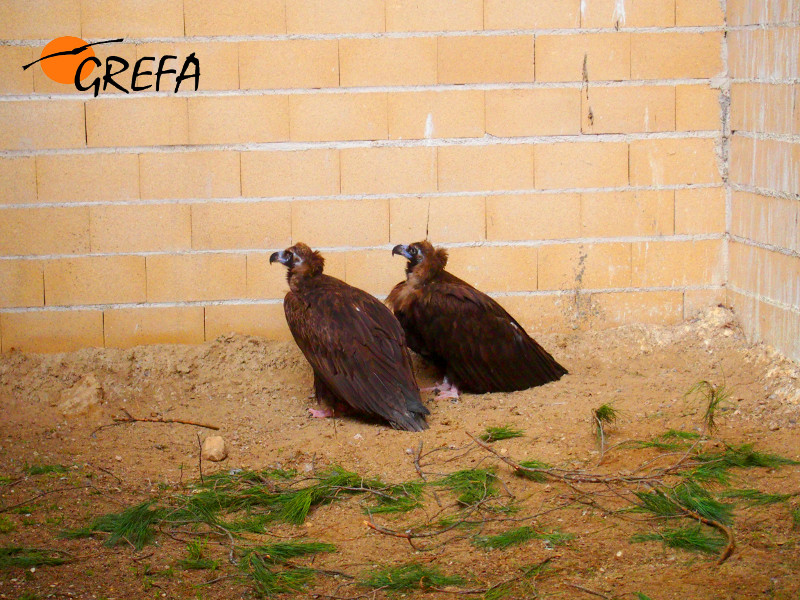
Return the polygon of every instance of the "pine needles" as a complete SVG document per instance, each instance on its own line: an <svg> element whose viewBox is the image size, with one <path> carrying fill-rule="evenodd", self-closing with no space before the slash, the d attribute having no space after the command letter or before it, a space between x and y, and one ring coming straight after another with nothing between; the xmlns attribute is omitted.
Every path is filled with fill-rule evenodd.
<svg viewBox="0 0 800 600"><path fill-rule="evenodd" d="M564 533L559 531L545 532L538 532L532 528L527 526L523 526L503 533L491 536L479 536L472 541L477 546L488 550L499 549L504 549L516 545L522 544L533 539L544 540L547 545L551 547L563 544L574 538L574 534Z"/></svg>
<svg viewBox="0 0 800 600"><path fill-rule="evenodd" d="M478 437L485 442L489 443L497 441L519 437L523 437L525 434L524 430L514 428L508 425L493 427L487 427L484 433Z"/></svg>
<svg viewBox="0 0 800 600"><path fill-rule="evenodd" d="M702 380L691 386L684 395L684 397L697 397L704 401L705 405L703 421L706 431L712 434L716 431L717 427L715 419L717 412L727 401L730 397L731 393L724 385L716 385L706 380Z"/></svg>
<svg viewBox="0 0 800 600"><path fill-rule="evenodd" d="M492 469L469 469L454 472L444 477L436 484L448 487L456 493L458 502L464 505L470 506L497 495L497 479Z"/></svg>
<svg viewBox="0 0 800 600"><path fill-rule="evenodd" d="M694 526L672 529L664 529L656 533L642 534L636 534L630 540L634 542L659 541L670 547L709 554L718 554L726 545L726 540L719 535L714 533L709 529L698 524Z"/></svg>
<svg viewBox="0 0 800 600"><path fill-rule="evenodd" d="M379 569L363 575L360 581L362 586L396 591L418 589L440 588L448 586L460 585L464 583L464 579L456 575L445 575L435 566L425 565L415 562L407 564Z"/></svg>
<svg viewBox="0 0 800 600"><path fill-rule="evenodd" d="M60 552L52 550L20 547L0 547L0 568L10 568L15 567L28 569L32 567L61 565L67 562Z"/></svg>
<svg viewBox="0 0 800 600"><path fill-rule="evenodd" d="M119 513L111 513L98 518L92 524L89 529L94 532L106 532L111 534L106 541L106 546L113 546L126 540L138 551L153 539L154 535L153 527L162 520L166 513L165 509L154 507L154 502L149 500Z"/></svg>

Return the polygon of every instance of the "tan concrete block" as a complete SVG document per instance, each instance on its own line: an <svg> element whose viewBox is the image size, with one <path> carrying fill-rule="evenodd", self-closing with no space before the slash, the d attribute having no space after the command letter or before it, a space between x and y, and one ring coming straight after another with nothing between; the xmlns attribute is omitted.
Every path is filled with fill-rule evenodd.
<svg viewBox="0 0 800 600"><path fill-rule="evenodd" d="M134 2L121 2L117 0L81 0L80 10L82 25L81 34L85 39L100 38L108 39L118 37L137 38L160 37L182 37L184 33L184 8L181 3L155 0L138 0Z"/></svg>
<svg viewBox="0 0 800 600"><path fill-rule="evenodd" d="M453 248L449 250L450 257L448 261L447 270L485 293L502 292L535 291L537 287L537 264L540 257L536 247L514 246L474 246Z"/></svg>
<svg viewBox="0 0 800 600"><path fill-rule="evenodd" d="M622 133L671 131L675 129L676 120L675 99L675 88L670 86L656 86L614 87L590 86L582 95L582 132L587 133Z"/></svg>
<svg viewBox="0 0 800 600"><path fill-rule="evenodd" d="M304 241L317 247L354 246L375 246L389 243L389 201L381 199L373 200L344 200L296 201L291 203L291 239L293 243Z"/></svg>
<svg viewBox="0 0 800 600"><path fill-rule="evenodd" d="M62 208L48 207L46 208L24 208L3 210L0 222L0 255L38 255L84 253L89 251L89 211L87 207Z"/></svg>
<svg viewBox="0 0 800 600"><path fill-rule="evenodd" d="M795 134L800 134L800 84L793 85L795 93L794 100L793 132Z"/></svg>
<svg viewBox="0 0 800 600"><path fill-rule="evenodd" d="M631 79L667 79L710 78L720 73L723 69L721 55L722 34L718 32L692 33L641 33L631 34Z"/></svg>
<svg viewBox="0 0 800 600"><path fill-rule="evenodd" d="M631 286L631 243L616 242L601 244L557 244L541 246L539 250L539 264L538 281L539 289L548 290L622 288Z"/></svg>
<svg viewBox="0 0 800 600"><path fill-rule="evenodd" d="M136 45L132 43L115 43L106 45L97 45L92 47L95 56L101 63L101 68L90 64L93 68L82 82L82 86L91 86L96 78L100 78L99 92L104 95L125 93L108 84L103 90L103 78L107 58L112 56L128 61L129 68L111 79L129 90L131 85L131 76L136 60ZM65 84L54 81L45 74L40 63L29 70L33 75L34 92L38 94L87 94L76 88L73 81ZM38 59L45 45L35 49L36 55ZM122 68L114 63L114 72ZM82 60L89 55L81 55ZM114 39L118 39L118 36L110 36Z"/></svg>
<svg viewBox="0 0 800 600"><path fill-rule="evenodd" d="M729 37L729 52L733 53L730 60L732 76L739 78L781 80L796 80L800 75L797 61L787 60L787 56L796 56L798 47L797 26L786 25L766 28L753 28L732 33Z"/></svg>
<svg viewBox="0 0 800 600"><path fill-rule="evenodd" d="M429 85L437 83L437 39L432 37L412 37L408 38L344 38L339 41L340 86L421 85Z"/></svg>
<svg viewBox="0 0 800 600"><path fill-rule="evenodd" d="M623 142L617 143L597 143L583 142L577 143L539 144L534 147L535 184L538 189L555 189L613 187L628 185L628 144Z"/></svg>
<svg viewBox="0 0 800 600"><path fill-rule="evenodd" d="M43 270L41 262L30 260L2 260L0 264L0 307L4 308L13 307L41 307L44 303Z"/></svg>
<svg viewBox="0 0 800 600"><path fill-rule="evenodd" d="M425 239L428 234L428 215L430 201L428 197L403 197L390 199L390 244L406 244Z"/></svg>
<svg viewBox="0 0 800 600"><path fill-rule="evenodd" d="M327 149L319 150L293 151L243 152L241 156L242 186L242 195L246 197L305 196L328 195L338 194L340 190L340 178L339 151Z"/></svg>
<svg viewBox="0 0 800 600"><path fill-rule="evenodd" d="M28 94L33 93L34 72L36 68L40 69L37 64L25 70L21 68L39 58L41 49L22 46L0 46L0 94ZM2 14L2 8L0 8L0 14Z"/></svg>
<svg viewBox="0 0 800 600"><path fill-rule="evenodd" d="M191 249L191 232L192 222L190 205L182 204L147 204L143 205L103 205L90 207L90 247L92 253L121 253L185 250Z"/></svg>
<svg viewBox="0 0 800 600"><path fill-rule="evenodd" d="M491 83L532 82L534 78L534 37L530 35L511 35L509 36L464 36L442 37L438 39L438 83Z"/></svg>
<svg viewBox="0 0 800 600"><path fill-rule="evenodd" d="M180 199L234 197L241 195L239 153L230 151L202 151L196 152L155 153L140 154L141 190L141 198L148 199L175 198Z"/></svg>
<svg viewBox="0 0 800 600"><path fill-rule="evenodd" d="M243 42L239 44L239 70L240 88L247 89L321 88L339 86L339 57L337 40L316 40L294 39L276 41Z"/></svg>
<svg viewBox="0 0 800 600"><path fill-rule="evenodd" d="M221 335L233 333L264 337L271 340L282 341L291 341L292 337L287 325L282 304L252 304L250 305L213 305L205 307L205 323L206 339L210 341Z"/></svg>
<svg viewBox="0 0 800 600"><path fill-rule="evenodd" d="M147 255L147 302L204 301L238 299L246 296L246 256L242 254L223 254L206 253L202 254L158 255Z"/></svg>
<svg viewBox="0 0 800 600"><path fill-rule="evenodd" d="M580 210L581 226L581 235L585 237L615 237L669 235L674 232L674 192L670 190L660 191L634 191L582 194Z"/></svg>
<svg viewBox="0 0 800 600"><path fill-rule="evenodd" d="M758 286L757 271L761 271L764 267L763 260L764 254L759 252L758 248L744 244L731 240L729 244L729 273L727 285L744 290L754 292Z"/></svg>
<svg viewBox="0 0 800 600"><path fill-rule="evenodd" d="M473 31L483 30L484 10L482 0L386 0L386 31Z"/></svg>
<svg viewBox="0 0 800 600"><path fill-rule="evenodd" d="M535 49L536 59L536 81L546 82L561 81L581 81L584 77L584 64L588 81L617 81L630 79L631 43L629 33L616 32L612 33L561 35L540 35L536 37Z"/></svg>
<svg viewBox="0 0 800 600"><path fill-rule="evenodd" d="M104 343L107 348L128 348L141 345L162 344L201 344L204 340L204 308L200 306L190 306L186 307L158 307L111 309L104 311Z"/></svg>
<svg viewBox="0 0 800 600"><path fill-rule="evenodd" d="M535 194L537 195L488 196L487 201L487 224L488 240L518 240L523 241L547 239L566 239L580 237L580 196L576 194Z"/></svg>
<svg viewBox="0 0 800 600"><path fill-rule="evenodd" d="M387 139L388 135L387 93L349 93L347 94L306 94L289 96L289 116L291 136L291 141L326 141Z"/></svg>
<svg viewBox="0 0 800 600"><path fill-rule="evenodd" d="M600 28L671 27L675 25L675 0L627 0L623 2L616 0L589 0L584 3L581 22L581 28Z"/></svg>
<svg viewBox="0 0 800 600"><path fill-rule="evenodd" d="M724 281L723 240L697 240L695 241L674 241L638 242L633 244L632 253L632 286L637 287L668 287L692 285L721 285Z"/></svg>
<svg viewBox="0 0 800 600"><path fill-rule="evenodd" d="M103 312L99 310L95 311L69 311L42 311L15 313L0 313L0 327L2 331L2 352L10 352L12 349L28 353L48 353L73 351L86 347L103 347Z"/></svg>
<svg viewBox="0 0 800 600"><path fill-rule="evenodd" d="M706 131L721 130L721 121L720 94L718 90L712 88L708 85L680 85L675 88L676 103L675 107L676 115L676 130L683 131L706 130Z"/></svg>
<svg viewBox="0 0 800 600"><path fill-rule="evenodd" d="M734 191L731 198L731 224L730 233L733 235L791 250L800 250L800 206L796 201L784 198L768 197L744 192Z"/></svg>
<svg viewBox="0 0 800 600"><path fill-rule="evenodd" d="M675 234L694 234L725 233L725 192L723 188L699 188L675 190Z"/></svg>
<svg viewBox="0 0 800 600"><path fill-rule="evenodd" d="M731 139L730 154L730 178L732 182L745 184L775 191L796 194L800 193L800 145L776 139L756 139L733 135Z"/></svg>
<svg viewBox="0 0 800 600"><path fill-rule="evenodd" d="M0 5L0 39L8 40L23 39L45 39L49 40L61 36L73 36L77 37L81 35L81 0L4 0Z"/></svg>
<svg viewBox="0 0 800 600"><path fill-rule="evenodd" d="M247 298L254 299L282 299L289 290L286 275L286 270L283 266L276 263L270 264L269 259L271 252L247 253ZM345 281L345 252L325 252L323 256L325 263L323 273Z"/></svg>
<svg viewBox="0 0 800 600"><path fill-rule="evenodd" d="M139 199L139 159L136 154L120 154L63 155L42 155L35 158L39 202L59 202L122 201Z"/></svg>
<svg viewBox="0 0 800 600"><path fill-rule="evenodd" d="M155 59L142 62L141 71L148 71L153 74L137 78L138 85L142 87L150 85L149 91L156 91L156 73L163 56L175 56L175 59L166 59L165 69L174 69L176 74L164 74L158 83L160 91L174 92L176 85L176 78L181 73L186 57L193 53L200 64L201 73L198 90L235 90L239 88L238 50L239 44L231 42L173 42L169 43L153 43L139 44L135 46L137 60L144 57ZM187 79L181 82L180 91L194 91L195 79ZM126 73L126 86L131 83L131 73ZM130 63L133 70L134 63Z"/></svg>
<svg viewBox="0 0 800 600"><path fill-rule="evenodd" d="M383 0L293 0L286 3L286 12L287 30L289 34L298 33L320 33L324 34L339 33L358 33L381 32L385 30L385 10Z"/></svg>
<svg viewBox="0 0 800 600"><path fill-rule="evenodd" d="M712 307L719 306L724 306L726 303L726 290L722 287L716 288L692 290L686 290L683 292L684 298L684 312L683 316L684 320L695 318L705 310Z"/></svg>
<svg viewBox="0 0 800 600"><path fill-rule="evenodd" d="M405 278L404 270L405 266L405 261L398 260L396 256L392 256L390 251L383 249L379 250L367 250L349 251L345 253L346 283L363 290L380 298L385 298L395 285Z"/></svg>
<svg viewBox="0 0 800 600"><path fill-rule="evenodd" d="M534 3L527 0L484 0L484 29L506 29L510 30L521 29L555 29L578 28L580 24L580 0L552 0L546 3Z"/></svg>
<svg viewBox="0 0 800 600"><path fill-rule="evenodd" d="M86 147L83 103L79 102L48 99L49 100L10 101L0 103L0 122L3 126L0 130L0 150L26 150L72 148Z"/></svg>
<svg viewBox="0 0 800 600"><path fill-rule="evenodd" d="M436 148L418 147L408 147L386 148L349 148L340 150L341 170L341 193L346 194L371 194L420 193L436 191L437 163Z"/></svg>
<svg viewBox="0 0 800 600"><path fill-rule="evenodd" d="M550 135L570 135L579 134L581 130L581 91L576 88L539 88L516 90L486 90L486 132L492 135L502 137Z"/></svg>
<svg viewBox="0 0 800 600"><path fill-rule="evenodd" d="M184 0L185 24L185 36L261 35L286 33L286 18L285 3L281 0Z"/></svg>
<svg viewBox="0 0 800 600"><path fill-rule="evenodd" d="M485 198L481 196L469 196L467 197L433 197L429 199L427 231L429 239L434 243L476 242L486 239L486 213Z"/></svg>
<svg viewBox="0 0 800 600"><path fill-rule="evenodd" d="M288 97L284 95L246 96L194 97L188 98L188 114L189 140L191 144L227 144L260 143L283 141L289 140L289 104Z"/></svg>
<svg viewBox="0 0 800 600"><path fill-rule="evenodd" d="M791 22L796 22L800 20L800 6L795 2L784 0L768 0L754 3L750 0L728 0L726 4L727 10L727 20L730 25L762 25Z"/></svg>
<svg viewBox="0 0 800 600"><path fill-rule="evenodd" d="M137 98L115 98L107 99L99 98L86 103L86 114L88 146L134 146L183 145L189 143L187 99L179 97L139 97Z"/></svg>
<svg viewBox="0 0 800 600"><path fill-rule="evenodd" d="M482 137L485 131L484 124L484 92L480 90L448 90L440 91L404 92L388 94L388 130L390 139L414 139L437 138Z"/></svg>
<svg viewBox="0 0 800 600"><path fill-rule="evenodd" d="M37 202L36 162L34 157L2 157L0 161L0 204L20 204Z"/></svg>
<svg viewBox="0 0 800 600"><path fill-rule="evenodd" d="M572 329L567 318L566 297L554 295L524 295L500 296L495 298L523 327L534 339L540 334L562 332L568 332ZM548 347L547 350L555 355L556 359L563 362L559 355L558 348Z"/></svg>
<svg viewBox="0 0 800 600"><path fill-rule="evenodd" d="M531 189L533 185L533 146L526 144L499 144L483 146L443 146L438 149L438 185L440 191L462 191Z"/></svg>
<svg viewBox="0 0 800 600"><path fill-rule="evenodd" d="M451 197L443 197L407 198L393 198L390 203L390 244L405 244L429 238L434 244L444 243L471 242L486 239L486 211L485 200L483 196Z"/></svg>
<svg viewBox="0 0 800 600"><path fill-rule="evenodd" d="M686 26L720 26L724 24L724 15L721 3L717 0L675 0L676 7L675 14L675 23L677 27Z"/></svg>
<svg viewBox="0 0 800 600"><path fill-rule="evenodd" d="M591 301L601 316L601 320L594 326L601 327L610 327L633 323L667 325L679 323L683 318L683 293L679 291L647 291L643 292L623 292L595 293L591 295Z"/></svg>
<svg viewBox="0 0 800 600"><path fill-rule="evenodd" d="M141 256L95 256L55 259L46 261L44 267L45 304L49 306L61 306L144 302L146 298L145 273L145 258Z"/></svg>
<svg viewBox="0 0 800 600"><path fill-rule="evenodd" d="M194 204L191 208L192 249L242 249L287 247L291 242L291 211L290 204L285 202L233 203L222 203Z"/></svg>
<svg viewBox="0 0 800 600"><path fill-rule="evenodd" d="M759 132L786 134L791 134L795 128L795 86L783 84L734 83L731 87L731 128L735 131L741 130Z"/></svg>
<svg viewBox="0 0 800 600"><path fill-rule="evenodd" d="M715 151L715 140L711 139L690 138L686 139L636 140L630 142L630 181L632 185L667 185L701 183L721 183L721 178L717 163Z"/></svg>

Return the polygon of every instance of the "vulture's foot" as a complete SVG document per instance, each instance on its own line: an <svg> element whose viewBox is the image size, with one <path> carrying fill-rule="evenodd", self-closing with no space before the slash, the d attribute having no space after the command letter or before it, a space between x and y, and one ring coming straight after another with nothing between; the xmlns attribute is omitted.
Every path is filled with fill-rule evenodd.
<svg viewBox="0 0 800 600"><path fill-rule="evenodd" d="M309 408L308 412L312 418L331 418L335 412L332 410L327 408L323 409L315 409Z"/></svg>

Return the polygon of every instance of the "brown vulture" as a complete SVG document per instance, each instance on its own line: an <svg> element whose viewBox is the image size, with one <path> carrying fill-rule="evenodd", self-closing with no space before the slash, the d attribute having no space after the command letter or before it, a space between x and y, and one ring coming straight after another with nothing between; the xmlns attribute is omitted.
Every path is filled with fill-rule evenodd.
<svg viewBox="0 0 800 600"><path fill-rule="evenodd" d="M445 375L444 383L434 388L441 392L438 397L457 397L459 390L476 393L522 390L560 379L568 371L524 331L522 326L493 299L445 270L448 256L444 249L435 248L427 240L407 245L396 245L391 252L407 258L406 280L395 286L387 301L404 329L409 347L440 369Z"/></svg>
<svg viewBox="0 0 800 600"><path fill-rule="evenodd" d="M287 277L290 289L284 300L285 315L294 339L313 369L315 394L318 400L338 412L357 412L386 420L396 429L419 431L428 428L424 417L430 412L421 404L420 393L412 369L410 355L406 347L403 329L387 307L371 295L323 273L324 259L320 254L301 242L270 256L270 263L277 261L288 267ZM332 416L332 411L310 411L314 417Z"/></svg>

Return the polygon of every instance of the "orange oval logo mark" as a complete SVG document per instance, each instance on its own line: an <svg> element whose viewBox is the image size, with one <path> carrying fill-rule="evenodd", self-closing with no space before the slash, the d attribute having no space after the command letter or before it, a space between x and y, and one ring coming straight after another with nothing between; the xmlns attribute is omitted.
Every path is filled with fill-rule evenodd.
<svg viewBox="0 0 800 600"><path fill-rule="evenodd" d="M44 47L41 54L41 58L50 57L46 60L41 60L41 67L46 76L59 83L68 84L74 83L76 76L76 72L81 63L89 56L96 56L94 51L87 42L79 38L71 36L63 36L53 40ZM83 66L80 76L80 80L86 79L94 69L94 65L91 61ZM86 47L78 53L71 52L81 47Z"/></svg>

